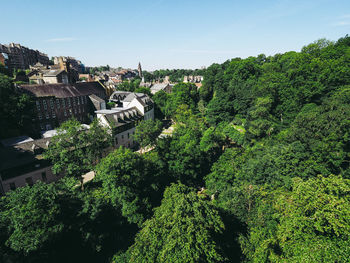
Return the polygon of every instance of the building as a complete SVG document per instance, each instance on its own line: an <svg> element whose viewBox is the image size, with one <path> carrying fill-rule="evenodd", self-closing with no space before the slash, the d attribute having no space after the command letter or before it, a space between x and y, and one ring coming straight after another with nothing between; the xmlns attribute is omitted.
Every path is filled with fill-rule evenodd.
<svg viewBox="0 0 350 263"><path fill-rule="evenodd" d="M69 84L67 83L73 84L79 80L79 76L78 72L74 68L70 66L69 62L66 62L59 58L58 64L50 65L42 65L41 63L37 63L31 67L30 65L31 72L27 75L31 83L43 84L47 83L48 84L55 84L60 83Z"/></svg>
<svg viewBox="0 0 350 263"><path fill-rule="evenodd" d="M142 80L143 77L141 65L141 64L139 61L138 68L138 75Z"/></svg>
<svg viewBox="0 0 350 263"><path fill-rule="evenodd" d="M4 53L0 53L0 64L1 64L7 68L8 68L8 61L9 59L8 54Z"/></svg>
<svg viewBox="0 0 350 263"><path fill-rule="evenodd" d="M40 63L44 65L48 65L49 63L49 59L47 55L37 50L33 50L26 47L22 46L19 44L10 43L9 45L4 45L0 44L0 53L4 53L8 56L8 60L7 65L10 71L12 71L15 69L19 69L23 70L28 69L30 65L33 65L39 62Z"/></svg>
<svg viewBox="0 0 350 263"><path fill-rule="evenodd" d="M150 90L153 95L158 92L162 90L166 92L167 93L171 93L172 91L172 86L174 86L168 83L157 83L159 84L154 84L150 89Z"/></svg>
<svg viewBox="0 0 350 263"><path fill-rule="evenodd" d="M106 98L106 92L104 87L98 82L81 82L73 85L61 83L57 84L27 85L20 85L19 90L34 97L36 106L37 116L35 122L36 131L50 130L58 126L63 122L73 117L83 123L86 122L90 122L94 115L94 111L97 110L105 109L106 105L103 103Z"/></svg>
<svg viewBox="0 0 350 263"><path fill-rule="evenodd" d="M85 68L81 61L74 59L76 58L70 57L60 56L58 57L53 57L53 60L54 64L59 64L63 62L68 64L74 69L79 73L77 74L82 74L85 70Z"/></svg>
<svg viewBox="0 0 350 263"><path fill-rule="evenodd" d="M11 190L28 185L33 185L36 181L41 181L49 183L57 180L63 176L59 175L54 175L51 170L51 165L49 161L43 159L42 156L43 151L48 148L50 138L46 138L35 140L29 137L23 136L20 137L12 138L1 141L0 152L1 163L0 164L0 196Z"/></svg>
<svg viewBox="0 0 350 263"><path fill-rule="evenodd" d="M114 139L114 146L117 147L123 146L126 147L134 147L135 145L132 136L134 134L136 125L142 120L154 119L154 104L152 100L146 94L121 91L116 91L110 96L110 101L116 103L117 107L113 108L109 110L104 110L96 111L97 117L101 124L110 128L113 129Z"/></svg>
<svg viewBox="0 0 350 263"><path fill-rule="evenodd" d="M184 76L184 81L182 82L187 83L201 83L203 80L203 76Z"/></svg>

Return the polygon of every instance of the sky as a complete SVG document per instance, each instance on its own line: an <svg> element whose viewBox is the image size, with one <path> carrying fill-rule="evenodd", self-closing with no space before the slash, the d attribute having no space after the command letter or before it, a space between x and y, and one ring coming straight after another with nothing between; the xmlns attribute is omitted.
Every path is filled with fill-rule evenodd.
<svg viewBox="0 0 350 263"><path fill-rule="evenodd" d="M87 66L109 65L113 67L137 68L139 61L146 70L182 68L190 69L207 67L214 63L222 63L228 59L239 57L244 58L261 54L272 55L293 50L300 51L302 47L320 38L325 38L334 41L350 33L350 0L344 0L192 0L101 0L97 1L87 0L0 0L2 25L0 29L0 44L7 44L13 42L45 53L51 56L71 56L80 60Z"/></svg>

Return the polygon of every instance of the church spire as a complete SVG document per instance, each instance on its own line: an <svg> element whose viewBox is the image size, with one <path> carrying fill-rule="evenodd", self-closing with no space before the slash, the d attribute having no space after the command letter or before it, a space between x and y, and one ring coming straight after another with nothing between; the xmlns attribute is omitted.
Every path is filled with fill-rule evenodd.
<svg viewBox="0 0 350 263"><path fill-rule="evenodd" d="M138 74L141 79L142 77L142 71L141 64L139 61L138 68Z"/></svg>

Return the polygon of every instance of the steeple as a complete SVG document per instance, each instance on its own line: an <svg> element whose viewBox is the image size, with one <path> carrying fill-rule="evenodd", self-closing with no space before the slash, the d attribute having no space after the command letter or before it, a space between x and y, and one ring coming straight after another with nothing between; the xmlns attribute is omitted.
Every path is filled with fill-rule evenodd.
<svg viewBox="0 0 350 263"><path fill-rule="evenodd" d="M142 75L142 71L141 64L139 61L138 68L138 74L140 78L144 77Z"/></svg>

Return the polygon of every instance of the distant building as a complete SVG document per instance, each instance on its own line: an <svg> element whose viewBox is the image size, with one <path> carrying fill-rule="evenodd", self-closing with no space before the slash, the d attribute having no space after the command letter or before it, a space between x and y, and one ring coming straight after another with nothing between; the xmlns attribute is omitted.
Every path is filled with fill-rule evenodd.
<svg viewBox="0 0 350 263"><path fill-rule="evenodd" d="M141 64L139 61L138 68L138 76L142 79L143 78Z"/></svg>
<svg viewBox="0 0 350 263"><path fill-rule="evenodd" d="M168 83L157 83L159 84L154 84L150 89L151 93L154 94L162 90L166 92L167 93L171 93L172 91L172 86L174 86Z"/></svg>
<svg viewBox="0 0 350 263"><path fill-rule="evenodd" d="M152 100L146 94L129 92L121 91L116 91L110 96L110 101L116 103L117 107L107 110L96 111L97 117L101 124L108 127L113 129L113 133L115 134L114 141L114 146L117 147L122 146L131 148L135 146L132 136L135 131L135 127L139 121L143 120L154 119L154 104Z"/></svg>
<svg viewBox="0 0 350 263"><path fill-rule="evenodd" d="M47 83L48 84L53 84L60 83L69 84L67 83L73 84L79 80L78 72L75 68L71 67L70 62L63 61L62 57L59 57L58 64L50 65L42 65L41 63L37 63L30 67L31 71L28 75L28 77L31 83L43 84Z"/></svg>
<svg viewBox="0 0 350 263"><path fill-rule="evenodd" d="M49 161L42 158L43 151L48 148L50 138L46 138L35 140L29 137L23 136L20 137L12 138L1 141L2 145L0 148L0 157L2 161L0 163L0 196L11 190L28 185L32 185L38 181L41 181L49 183L58 180L62 175L54 175L51 170L51 165Z"/></svg>
<svg viewBox="0 0 350 263"><path fill-rule="evenodd" d="M79 80L82 81L90 82L94 81L93 75L91 74L79 74Z"/></svg>
<svg viewBox="0 0 350 263"><path fill-rule="evenodd" d="M105 109L106 105L103 103L106 98L106 92L104 87L98 82L81 82L73 85L60 83L60 84L27 85L20 85L19 90L35 98L35 100L37 115L35 122L36 130L40 131L49 130L59 126L63 122L73 117L74 117L82 123L91 121L95 110Z"/></svg>
<svg viewBox="0 0 350 263"><path fill-rule="evenodd" d="M187 82L192 83L201 83L203 80L204 79L203 76L184 76L184 81L182 82L189 83Z"/></svg>
<svg viewBox="0 0 350 263"><path fill-rule="evenodd" d="M69 64L71 68L75 69L78 73L78 74L82 74L84 72L85 68L81 61L74 59L76 58L71 57L67 56L69 57L61 56L59 57L55 56L57 57L53 57L53 60L54 64L59 64L63 62Z"/></svg>
<svg viewBox="0 0 350 263"><path fill-rule="evenodd" d="M33 65L39 62L40 63L44 65L48 65L49 63L49 59L47 55L37 50L33 50L26 47L22 46L19 44L10 43L9 45L4 45L0 44L0 53L2 53L6 54L8 58L7 65L10 71L12 71L15 69L20 69L24 70L29 68L30 65Z"/></svg>
<svg viewBox="0 0 350 263"><path fill-rule="evenodd" d="M9 59L8 54L4 53L0 53L0 64L1 64L7 68L8 68L8 61Z"/></svg>

